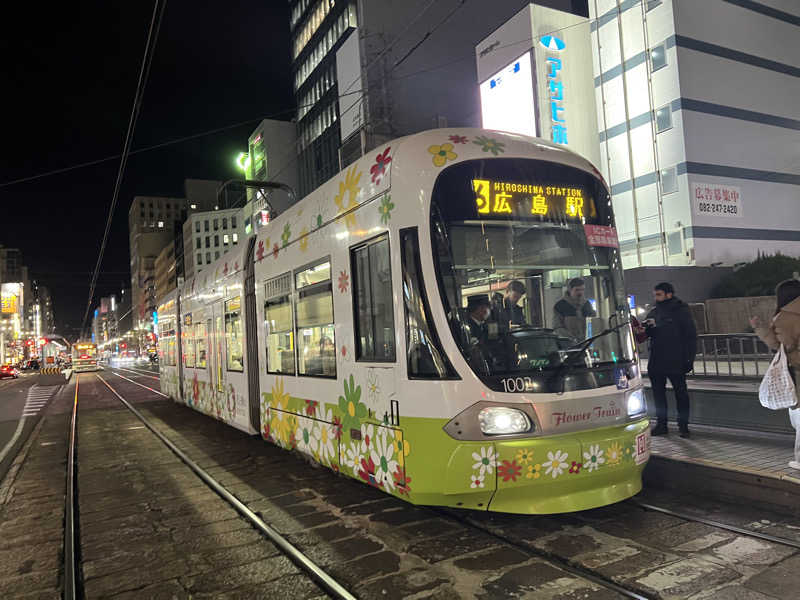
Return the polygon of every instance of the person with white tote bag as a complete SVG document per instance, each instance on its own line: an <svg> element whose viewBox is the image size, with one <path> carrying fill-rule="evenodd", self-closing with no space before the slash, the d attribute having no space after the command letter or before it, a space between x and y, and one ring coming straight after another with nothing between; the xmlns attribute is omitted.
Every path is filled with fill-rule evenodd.
<svg viewBox="0 0 800 600"><path fill-rule="evenodd" d="M800 471L800 280L790 279L779 283L776 288L777 310L768 326L764 326L758 317L752 317L749 322L761 340L778 353L766 373L760 391L760 398L763 404L769 408L786 407L794 400L794 407L789 407L789 419L796 433L795 439L794 458L788 464L792 468ZM790 396L792 390L794 398Z"/></svg>

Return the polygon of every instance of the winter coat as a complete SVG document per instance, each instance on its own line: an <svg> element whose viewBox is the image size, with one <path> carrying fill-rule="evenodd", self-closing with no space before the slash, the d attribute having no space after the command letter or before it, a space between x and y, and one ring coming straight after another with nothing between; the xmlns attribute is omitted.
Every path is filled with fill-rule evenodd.
<svg viewBox="0 0 800 600"><path fill-rule="evenodd" d="M586 339L586 318L597 316L590 302L584 298L579 300L565 293L564 297L555 304L553 310L553 328L557 334L580 340Z"/></svg>
<svg viewBox="0 0 800 600"><path fill-rule="evenodd" d="M496 320L502 329L506 330L510 325L525 325L525 319L522 307L516 304L512 304L510 301L500 294L496 294L493 300L493 307L494 320Z"/></svg>
<svg viewBox="0 0 800 600"><path fill-rule="evenodd" d="M648 363L648 372L664 374L683 374L692 370L697 348L697 332L688 305L677 297L673 297L657 304L647 315L647 319L654 319L655 326L647 327L646 332L649 339L649 345L650 353Z"/></svg>
<svg viewBox="0 0 800 600"><path fill-rule="evenodd" d="M797 369L800 368L800 298L797 298L782 308L773 318L768 327L757 328L755 332L771 349L777 350L781 343L784 346L789 364Z"/></svg>

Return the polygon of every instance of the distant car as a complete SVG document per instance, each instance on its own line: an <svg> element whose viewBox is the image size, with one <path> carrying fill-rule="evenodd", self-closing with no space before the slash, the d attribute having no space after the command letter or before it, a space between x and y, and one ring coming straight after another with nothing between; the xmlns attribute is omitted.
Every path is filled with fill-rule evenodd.
<svg viewBox="0 0 800 600"><path fill-rule="evenodd" d="M0 368L0 379L7 378L15 378L15 379L19 377L19 371L14 367L10 365L2 365Z"/></svg>
<svg viewBox="0 0 800 600"><path fill-rule="evenodd" d="M27 361L26 361L21 369L26 370L37 370L40 368L40 364L38 360L36 359L31 359Z"/></svg>

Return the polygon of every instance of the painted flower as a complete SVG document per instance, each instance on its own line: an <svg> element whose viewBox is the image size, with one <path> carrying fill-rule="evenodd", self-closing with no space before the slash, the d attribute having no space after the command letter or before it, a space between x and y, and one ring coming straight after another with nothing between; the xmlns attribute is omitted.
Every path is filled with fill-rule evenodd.
<svg viewBox="0 0 800 600"><path fill-rule="evenodd" d="M343 361L350 362L352 361L352 356L346 345L342 345L340 351L341 357Z"/></svg>
<svg viewBox="0 0 800 600"><path fill-rule="evenodd" d="M527 470L526 477L529 479L538 479L541 475L541 470L542 464L535 464L527 466Z"/></svg>
<svg viewBox="0 0 800 600"><path fill-rule="evenodd" d="M197 373L195 372L194 378L192 382L192 393L191 398L196 406L199 403L200 387Z"/></svg>
<svg viewBox="0 0 800 600"><path fill-rule="evenodd" d="M339 210L339 215L347 213L344 217L346 226L348 230L352 230L357 226L355 211L351 209L358 207L357 198L361 189L358 184L362 174L361 172L357 172L357 168L355 165L352 169L348 170L344 181L340 181L338 194L334 197L334 201Z"/></svg>
<svg viewBox="0 0 800 600"><path fill-rule="evenodd" d="M336 440L341 440L343 430L341 418L338 415L333 417L332 423L334 430L334 436Z"/></svg>
<svg viewBox="0 0 800 600"><path fill-rule="evenodd" d="M360 433L361 431L361 437L360 452L363 454L369 454L374 443L375 435L375 426L369 423L361 424Z"/></svg>
<svg viewBox="0 0 800 600"><path fill-rule="evenodd" d="M517 452L516 457L516 462L522 465L527 464L533 459L533 450L529 448L523 448Z"/></svg>
<svg viewBox="0 0 800 600"><path fill-rule="evenodd" d="M223 275L227 276L227 275L229 271L228 263L227 262L224 264Z"/></svg>
<svg viewBox="0 0 800 600"><path fill-rule="evenodd" d="M521 474L522 467L517 464L515 460L510 462L507 460L503 460L502 464L497 466L498 477L502 477L503 481L509 481L516 482L517 479Z"/></svg>
<svg viewBox="0 0 800 600"><path fill-rule="evenodd" d="M441 167L449 160L453 160L457 158L457 154L453 152L453 144L449 143L447 143L440 145L432 145L428 148L428 152L433 155L432 159L433 163L436 167Z"/></svg>
<svg viewBox="0 0 800 600"><path fill-rule="evenodd" d="M563 473L563 470L568 467L567 458L568 460L568 454L559 450L554 454L548 451L547 455L548 461L542 463L542 466L547 467L545 473L549 475L551 474L554 479Z"/></svg>
<svg viewBox="0 0 800 600"><path fill-rule="evenodd" d="M370 456L375 465L375 477L382 486L391 491L394 487L394 483L392 473L397 469L398 464L394 456L394 445L387 435L379 435L375 440Z"/></svg>
<svg viewBox="0 0 800 600"><path fill-rule="evenodd" d="M474 474L470 476L470 487L474 489L475 488L483 488L484 486L485 476L482 474Z"/></svg>
<svg viewBox="0 0 800 600"><path fill-rule="evenodd" d="M615 466L619 464L622 459L622 449L618 442L614 441L616 442L611 443L609 447L606 450L607 461L609 466Z"/></svg>
<svg viewBox="0 0 800 600"><path fill-rule="evenodd" d="M492 445L480 448L480 453L476 452L472 453L472 459L476 461L473 465L473 470L479 470L481 477L486 473L492 474L497 462L497 456Z"/></svg>
<svg viewBox="0 0 800 600"><path fill-rule="evenodd" d="M313 434L315 421L305 417L297 417L298 425L295 434L296 446L298 450L307 454L316 454L317 450L317 441Z"/></svg>
<svg viewBox="0 0 800 600"><path fill-rule="evenodd" d="M263 429L263 436L265 439L269 439L270 435L270 426L268 422L264 422Z"/></svg>
<svg viewBox="0 0 800 600"><path fill-rule="evenodd" d="M289 244L291 233L290 224L286 223L283 230L281 237L282 242L282 246L285 247Z"/></svg>
<svg viewBox="0 0 800 600"><path fill-rule="evenodd" d="M322 421L317 422L315 427L313 433L318 454L321 462L328 463L332 462L336 457L334 449L334 443L335 436L334 427L330 425L332 413L329 408L321 417Z"/></svg>
<svg viewBox="0 0 800 600"><path fill-rule="evenodd" d="M393 160L389 156L391 147L387 147L384 151L376 156L376 163L370 167L372 182L379 185L381 179L385 172L387 165Z"/></svg>
<svg viewBox="0 0 800 600"><path fill-rule="evenodd" d="M353 441L346 449L344 453L344 464L353 472L354 476L358 476L362 454L359 450L359 444L357 441Z"/></svg>
<svg viewBox="0 0 800 600"><path fill-rule="evenodd" d="M382 199L378 209L380 215L380 219L383 225L387 225L391 217L391 212L395 206L391 201L391 196L387 193Z"/></svg>
<svg viewBox="0 0 800 600"><path fill-rule="evenodd" d="M407 476L404 467L399 467L393 474L393 482L396 487L396 491L402 495L408 495L410 491L410 486L411 478Z"/></svg>
<svg viewBox="0 0 800 600"><path fill-rule="evenodd" d="M340 271L338 279L338 288L341 293L346 293L349 288L349 277L348 273L344 271Z"/></svg>
<svg viewBox="0 0 800 600"><path fill-rule="evenodd" d="M360 402L361 394L361 387L355 384L352 373L349 378L349 384L347 379L344 380L344 395L338 397L338 404L339 408L343 414L343 426L346 430L355 429L359 429L362 419L367 416L367 408L364 404Z"/></svg>
<svg viewBox="0 0 800 600"><path fill-rule="evenodd" d="M309 400L305 400L306 407L305 410L306 415L312 417L316 415L316 412L319 405L319 401Z"/></svg>
<svg viewBox="0 0 800 600"><path fill-rule="evenodd" d="M463 136L455 135L450 135L448 139L453 143L456 144L466 144L468 141L467 137Z"/></svg>
<svg viewBox="0 0 800 600"><path fill-rule="evenodd" d="M309 237L309 233L308 228L304 226L300 232L299 247L302 253L308 251Z"/></svg>
<svg viewBox="0 0 800 600"><path fill-rule="evenodd" d="M375 369L368 369L367 374L367 386L369 402L372 406L376 406L380 398L380 384L377 373Z"/></svg>
<svg viewBox="0 0 800 600"><path fill-rule="evenodd" d="M371 486L378 488L382 487L381 483L377 480L375 472L376 466L371 457L367 458L361 458L360 463L360 467L357 475Z"/></svg>
<svg viewBox="0 0 800 600"><path fill-rule="evenodd" d="M278 257L279 251L279 247L277 243L278 242L274 243L272 251L273 258L277 259Z"/></svg>
<svg viewBox="0 0 800 600"><path fill-rule="evenodd" d="M583 453L584 461L584 467L590 472L598 469L606 460L603 456L604 451L600 449L599 445L591 445L589 451Z"/></svg>
<svg viewBox="0 0 800 600"><path fill-rule="evenodd" d="M258 242L258 247L256 253L256 257L258 262L262 261L264 257L265 253L264 242L263 240Z"/></svg>
<svg viewBox="0 0 800 600"><path fill-rule="evenodd" d="M495 157L499 153L503 153L505 144L494 139L484 136L477 136L473 142L475 144L481 146L482 151L487 152L491 152Z"/></svg>
<svg viewBox="0 0 800 600"><path fill-rule="evenodd" d="M405 457L409 455L410 451L410 445L408 441L403 439L402 431L398 429L399 430L394 430L395 444L398 457L398 461L400 465L404 465L404 461Z"/></svg>
<svg viewBox="0 0 800 600"><path fill-rule="evenodd" d="M572 474L579 474L580 470L583 466L581 462L572 461L569 469L569 473Z"/></svg>

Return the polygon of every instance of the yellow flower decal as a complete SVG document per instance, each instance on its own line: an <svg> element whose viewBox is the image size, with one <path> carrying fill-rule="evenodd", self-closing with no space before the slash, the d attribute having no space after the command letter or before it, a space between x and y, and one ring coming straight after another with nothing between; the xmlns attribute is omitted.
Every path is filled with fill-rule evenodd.
<svg viewBox="0 0 800 600"><path fill-rule="evenodd" d="M399 466L404 466L404 458L409 455L410 451L410 445L408 441L402 439L402 431L396 429L394 433L395 437L394 446L397 454L398 460L397 458Z"/></svg>
<svg viewBox="0 0 800 600"><path fill-rule="evenodd" d="M300 236L299 247L302 252L306 252L308 248L309 241L308 232L308 228L304 226L300 232Z"/></svg>
<svg viewBox="0 0 800 600"><path fill-rule="evenodd" d="M284 380L278 377L272 387L272 399L269 405L276 410L271 412L271 430L278 439L286 443L291 439L294 434L295 426L291 417L286 411L289 403L289 394L284 391Z"/></svg>
<svg viewBox="0 0 800 600"><path fill-rule="evenodd" d="M448 160L453 160L457 158L457 154L453 152L453 144L449 143L445 143L440 145L433 145L428 148L428 152L433 155L433 164L438 167L442 167Z"/></svg>
<svg viewBox="0 0 800 600"><path fill-rule="evenodd" d="M348 230L353 230L356 226L356 217L355 212L351 210L358 206L357 198L361 189L358 185L362 174L361 172L356 173L356 166L346 172L345 180L339 182L339 191L334 200L339 210L339 215L344 213L350 211L344 218Z"/></svg>
<svg viewBox="0 0 800 600"><path fill-rule="evenodd" d="M608 448L606 452L608 466L614 466L619 464L622 459L622 449L618 442L614 441Z"/></svg>
<svg viewBox="0 0 800 600"><path fill-rule="evenodd" d="M516 455L516 459L517 463L522 464L528 464L533 458L533 451L529 448L525 448L527 449L522 449L518 451Z"/></svg>
<svg viewBox="0 0 800 600"><path fill-rule="evenodd" d="M526 477L530 479L538 479L541 475L540 471L541 469L541 464L535 464L527 466L527 472Z"/></svg>

